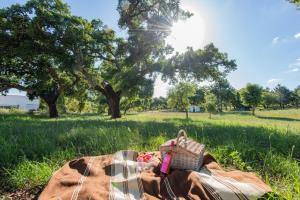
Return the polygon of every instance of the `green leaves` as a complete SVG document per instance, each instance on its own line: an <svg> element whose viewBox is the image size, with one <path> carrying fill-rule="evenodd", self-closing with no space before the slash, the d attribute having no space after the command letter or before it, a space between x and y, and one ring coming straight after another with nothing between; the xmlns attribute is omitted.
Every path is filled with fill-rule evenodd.
<svg viewBox="0 0 300 200"><path fill-rule="evenodd" d="M147 97L152 95L154 81L156 77L155 72L162 72L166 79L177 79L202 81L208 79L217 80L236 68L235 61L228 59L227 53L222 53L212 44L207 45L204 49L194 50L190 48L184 54L177 54L169 59L165 59L165 55L172 53L172 48L165 43L165 38L169 35L172 24L178 20L190 17L191 13L185 11L180 8L180 0L119 0L118 9L120 15L119 26L128 32L125 38L118 38L113 30L104 25L101 20L95 20L89 21L80 17L73 16L68 5L61 0L30 0L24 5L14 5L8 8L0 9L0 48L1 52L0 63L1 68L0 76L17 77L16 83L22 83L28 89L32 90L31 96L44 96L55 90L56 95L62 94L69 95L79 91L84 92L89 88L97 88L104 93L103 87L104 82L111 87L114 93L128 97L132 96ZM186 88L182 102L184 109L190 103L188 97L195 93L193 88ZM96 64L101 66L95 68Z"/></svg>
<svg viewBox="0 0 300 200"><path fill-rule="evenodd" d="M291 3L293 3L298 7L300 7L300 0L287 0Z"/></svg>
<svg viewBox="0 0 300 200"><path fill-rule="evenodd" d="M244 87L241 91L241 95L243 102L247 105L252 107L252 113L254 116L254 111L257 106L261 103L262 97L262 91L263 91L262 87L256 84L252 84L248 83L245 88Z"/></svg>
<svg viewBox="0 0 300 200"><path fill-rule="evenodd" d="M226 53L221 53L213 44L209 44L202 49L194 50L192 48L188 48L186 52L179 54L178 53L168 60L168 64L163 66L165 67L162 70L165 76L173 79L177 79L176 75L178 74L179 79L200 81L207 80L217 80L225 76L230 72L236 69L236 65L235 60L229 60Z"/></svg>
<svg viewBox="0 0 300 200"><path fill-rule="evenodd" d="M177 110L182 110L186 111L190 105L190 97L194 96L196 92L196 86L192 84L188 83L185 83L181 82L173 88L169 90L168 95L168 105L172 108L179 109Z"/></svg>

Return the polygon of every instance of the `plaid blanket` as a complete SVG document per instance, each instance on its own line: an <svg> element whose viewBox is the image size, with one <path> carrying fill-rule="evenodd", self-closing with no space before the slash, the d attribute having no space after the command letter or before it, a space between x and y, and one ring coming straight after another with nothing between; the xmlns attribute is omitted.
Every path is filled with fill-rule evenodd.
<svg viewBox="0 0 300 200"><path fill-rule="evenodd" d="M271 188L253 173L249 173L238 171L227 171L223 170L213 157L205 153L203 166L199 172L194 171L176 170L172 170L170 174L162 180L159 176L159 163L150 165L143 163L135 162L139 152L131 151L120 151L112 155L108 155L92 157L84 157L69 162L60 169L54 173L48 184L38 199L70 199L74 200L85 199L99 199L126 200L149 199L163 199L228 200L253 200L258 198L271 191ZM155 152L155 156L159 157L159 152Z"/></svg>

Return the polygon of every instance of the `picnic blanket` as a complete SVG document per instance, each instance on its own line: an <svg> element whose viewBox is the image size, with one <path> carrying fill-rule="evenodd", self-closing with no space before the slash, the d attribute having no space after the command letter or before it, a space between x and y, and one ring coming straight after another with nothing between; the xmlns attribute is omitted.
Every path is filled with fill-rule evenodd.
<svg viewBox="0 0 300 200"><path fill-rule="evenodd" d="M53 199L58 200L70 199L73 200L92 199L96 200L101 199L122 200L153 199L179 199L212 200L249 200L256 199L271 191L271 188L253 173L237 171L225 171L210 154L205 153L203 166L199 172L182 170L172 170L166 178L162 179L159 175L159 163L149 165L135 161L139 152L131 151L120 151L112 155L107 155L91 157L84 157L68 162L61 168L54 173L48 184L38 199L45 200ZM159 152L154 152L157 157L159 158Z"/></svg>

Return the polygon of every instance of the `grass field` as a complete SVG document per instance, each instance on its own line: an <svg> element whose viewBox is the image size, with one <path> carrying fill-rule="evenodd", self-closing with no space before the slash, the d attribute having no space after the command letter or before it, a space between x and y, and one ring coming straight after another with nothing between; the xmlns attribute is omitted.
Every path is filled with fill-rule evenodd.
<svg viewBox="0 0 300 200"><path fill-rule="evenodd" d="M208 119L208 114L204 113L198 114L190 114L190 120L184 120L185 113L148 112L128 115L119 120L110 120L107 116L91 115L67 115L57 119L49 119L44 116L35 116L17 113L0 113L0 150L1 186L4 190L28 188L46 184L53 171L59 168L68 160L85 155L109 154L121 149L148 150L155 150L167 139L176 137L178 130L182 128L188 131L189 136L202 143L206 144L207 150L214 155L223 166L254 172L261 176L263 180L270 184L275 192L288 199L300 199L300 109L296 110L272 111L258 111L256 118L245 112L229 112L218 115L213 115L212 119Z"/></svg>

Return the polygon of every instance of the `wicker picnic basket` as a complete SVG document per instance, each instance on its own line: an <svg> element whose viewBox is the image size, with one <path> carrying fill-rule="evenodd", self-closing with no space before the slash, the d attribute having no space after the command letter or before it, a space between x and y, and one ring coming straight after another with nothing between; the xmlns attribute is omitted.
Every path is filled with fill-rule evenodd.
<svg viewBox="0 0 300 200"><path fill-rule="evenodd" d="M180 130L178 134L177 139L172 139L168 141L160 146L160 151L162 158L163 158L166 153L167 152L172 151L172 157L171 168L178 169L182 169L198 171L202 165L203 161L203 156L205 148L205 146L191 139L188 139L187 136L186 132L184 130ZM173 140L175 142L175 146L171 148L171 144Z"/></svg>

